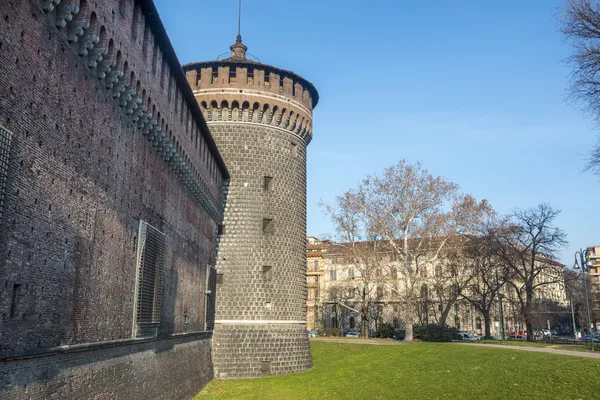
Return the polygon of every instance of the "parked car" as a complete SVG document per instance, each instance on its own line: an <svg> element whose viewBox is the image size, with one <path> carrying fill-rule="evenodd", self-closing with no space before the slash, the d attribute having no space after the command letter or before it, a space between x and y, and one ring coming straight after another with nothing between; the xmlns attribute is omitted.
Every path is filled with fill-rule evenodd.
<svg viewBox="0 0 600 400"><path fill-rule="evenodd" d="M457 334L461 337L462 340L469 341L475 341L479 340L479 338L468 332L462 331Z"/></svg>
<svg viewBox="0 0 600 400"><path fill-rule="evenodd" d="M511 332L509 337L510 339L519 340L526 340L527 338L527 337L526 333L522 332Z"/></svg>
<svg viewBox="0 0 600 400"><path fill-rule="evenodd" d="M353 330L346 332L345 337L349 337L356 338L360 337L360 333L356 331L351 331Z"/></svg>
<svg viewBox="0 0 600 400"><path fill-rule="evenodd" d="M593 338L593 342L596 343L600 343L600 333L595 332L597 333L592 333L591 337ZM591 341L590 336L589 334L578 339L580 341L590 342Z"/></svg>
<svg viewBox="0 0 600 400"><path fill-rule="evenodd" d="M307 331L308 333L308 337L317 337L318 333L318 329L316 327Z"/></svg>

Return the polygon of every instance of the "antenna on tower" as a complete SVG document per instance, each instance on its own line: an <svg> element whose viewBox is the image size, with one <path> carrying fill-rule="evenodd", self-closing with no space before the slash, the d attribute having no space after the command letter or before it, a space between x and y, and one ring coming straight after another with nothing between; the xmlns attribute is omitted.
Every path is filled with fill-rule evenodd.
<svg viewBox="0 0 600 400"><path fill-rule="evenodd" d="M239 0L238 19L238 33L236 41L237 43L241 43L242 42L241 33L241 16L242 0Z"/></svg>

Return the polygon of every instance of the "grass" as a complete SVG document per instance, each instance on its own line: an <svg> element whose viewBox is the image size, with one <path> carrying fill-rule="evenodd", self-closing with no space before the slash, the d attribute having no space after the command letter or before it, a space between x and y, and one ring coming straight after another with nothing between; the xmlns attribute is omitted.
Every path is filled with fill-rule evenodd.
<svg viewBox="0 0 600 400"><path fill-rule="evenodd" d="M597 371L600 366L600 360L578 357L528 352L507 349L449 344L421 343L391 346L382 346L369 344L335 343L312 341L311 346L315 366L307 372L256 379L212 381L195 399L414 399L561 399L599 399L599 387L597 381Z"/></svg>

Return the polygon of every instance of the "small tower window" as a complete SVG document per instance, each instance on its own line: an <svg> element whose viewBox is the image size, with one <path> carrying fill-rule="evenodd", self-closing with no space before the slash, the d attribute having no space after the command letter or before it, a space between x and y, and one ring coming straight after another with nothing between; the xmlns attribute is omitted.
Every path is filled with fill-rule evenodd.
<svg viewBox="0 0 600 400"><path fill-rule="evenodd" d="M279 82L279 88L280 92L283 92L284 86L284 80L283 76L281 76Z"/></svg>
<svg viewBox="0 0 600 400"><path fill-rule="evenodd" d="M250 67L247 70L247 84L254 84L254 68Z"/></svg>
<svg viewBox="0 0 600 400"><path fill-rule="evenodd" d="M264 79L265 87L270 87L270 72L266 71L264 75Z"/></svg>
<svg viewBox="0 0 600 400"><path fill-rule="evenodd" d="M262 224L264 234L273 234L274 232L274 223L272 218L263 218L263 226Z"/></svg>
<svg viewBox="0 0 600 400"><path fill-rule="evenodd" d="M263 186L263 190L266 192L271 192L273 189L273 178L269 176L264 176Z"/></svg>
<svg viewBox="0 0 600 400"><path fill-rule="evenodd" d="M225 233L225 225L223 224L219 224L218 227L218 235L224 235Z"/></svg>
<svg viewBox="0 0 600 400"><path fill-rule="evenodd" d="M201 69L199 69L196 71L195 84L196 87L199 86L199 85L201 81Z"/></svg>
<svg viewBox="0 0 600 400"><path fill-rule="evenodd" d="M298 153L298 147L296 143L292 142L291 145L291 154L293 157L297 157Z"/></svg>
<svg viewBox="0 0 600 400"><path fill-rule="evenodd" d="M218 69L214 68L212 69L211 80L211 84L215 84L218 83Z"/></svg>
<svg viewBox="0 0 600 400"><path fill-rule="evenodd" d="M230 67L229 72L229 83L236 83L237 72L235 67Z"/></svg>
<svg viewBox="0 0 600 400"><path fill-rule="evenodd" d="M264 283L271 282L272 280L272 267L270 266L263 266L262 269L262 279Z"/></svg>

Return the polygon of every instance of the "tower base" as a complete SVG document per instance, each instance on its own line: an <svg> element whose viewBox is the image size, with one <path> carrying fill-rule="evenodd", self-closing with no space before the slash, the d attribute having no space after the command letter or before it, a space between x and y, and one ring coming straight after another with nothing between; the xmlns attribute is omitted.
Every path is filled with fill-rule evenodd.
<svg viewBox="0 0 600 400"><path fill-rule="evenodd" d="M221 379L259 377L305 371L312 367L312 360L305 323L301 324L267 324L263 325L247 324L216 324L213 336L213 360L215 377Z"/></svg>

